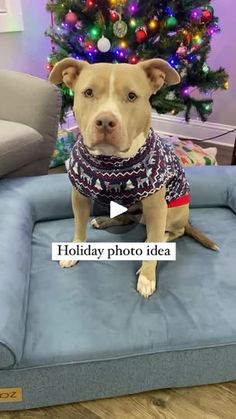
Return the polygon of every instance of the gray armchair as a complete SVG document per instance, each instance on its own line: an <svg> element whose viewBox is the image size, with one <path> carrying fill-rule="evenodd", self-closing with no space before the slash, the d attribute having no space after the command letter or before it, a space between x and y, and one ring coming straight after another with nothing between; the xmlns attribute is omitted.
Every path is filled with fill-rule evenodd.
<svg viewBox="0 0 236 419"><path fill-rule="evenodd" d="M61 96L58 88L46 81L26 74L5 70L0 70L0 177L30 176L47 174L51 156L53 152L58 128L59 117L61 105Z"/></svg>

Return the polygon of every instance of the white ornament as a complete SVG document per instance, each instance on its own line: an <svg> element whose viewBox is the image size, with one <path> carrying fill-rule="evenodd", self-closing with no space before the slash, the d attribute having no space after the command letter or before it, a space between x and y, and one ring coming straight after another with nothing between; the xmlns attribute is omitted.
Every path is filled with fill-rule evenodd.
<svg viewBox="0 0 236 419"><path fill-rule="evenodd" d="M99 50L100 51L104 53L109 51L111 47L111 44L109 39L103 36L98 40L97 45L97 46Z"/></svg>

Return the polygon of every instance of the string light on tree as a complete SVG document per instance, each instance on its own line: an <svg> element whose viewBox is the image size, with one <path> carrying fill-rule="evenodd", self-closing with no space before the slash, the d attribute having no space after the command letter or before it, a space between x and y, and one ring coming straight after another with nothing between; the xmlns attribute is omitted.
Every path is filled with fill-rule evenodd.
<svg viewBox="0 0 236 419"><path fill-rule="evenodd" d="M202 15L202 10L198 8L197 9L193 9L191 12L191 15L190 16L192 20L197 20L201 19Z"/></svg>
<svg viewBox="0 0 236 419"><path fill-rule="evenodd" d="M86 0L86 4L87 8L91 9L95 7L95 1L93 0Z"/></svg>
<svg viewBox="0 0 236 419"><path fill-rule="evenodd" d="M128 12L129 10L130 15L135 15L137 13L138 9L138 3L136 1L133 1L129 4L128 8Z"/></svg>
<svg viewBox="0 0 236 419"><path fill-rule="evenodd" d="M136 19L132 18L129 23L130 27L132 28L136 28L137 24L137 23Z"/></svg>
<svg viewBox="0 0 236 419"><path fill-rule="evenodd" d="M137 64L139 60L138 59L137 55L131 55L129 58L129 63L132 64Z"/></svg>
<svg viewBox="0 0 236 419"><path fill-rule="evenodd" d="M148 28L151 30L156 30L158 26L158 19L156 18L154 18L150 20L148 24Z"/></svg>

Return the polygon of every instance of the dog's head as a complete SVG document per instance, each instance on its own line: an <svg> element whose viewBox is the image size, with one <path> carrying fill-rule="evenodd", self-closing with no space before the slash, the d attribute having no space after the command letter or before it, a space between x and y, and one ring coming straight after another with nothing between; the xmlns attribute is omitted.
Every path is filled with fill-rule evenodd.
<svg viewBox="0 0 236 419"><path fill-rule="evenodd" d="M100 63L91 65L84 61L80 61L70 58L66 58L55 65L48 80L56 84L63 82L74 91L74 111L77 122L84 139L84 143L91 153L127 157L133 155L144 142L149 132L151 116L150 96L159 90L164 84L170 85L179 83L180 78L177 72L165 61L161 59L153 59L141 62L135 65L125 64L114 64Z"/></svg>

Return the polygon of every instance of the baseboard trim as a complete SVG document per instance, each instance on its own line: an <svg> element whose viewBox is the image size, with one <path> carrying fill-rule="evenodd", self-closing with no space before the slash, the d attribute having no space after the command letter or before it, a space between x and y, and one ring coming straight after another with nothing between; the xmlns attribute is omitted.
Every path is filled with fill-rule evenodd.
<svg viewBox="0 0 236 419"><path fill-rule="evenodd" d="M161 115L154 113L152 115L152 125L155 130L161 133L168 135L176 135L177 137L184 138L200 140L206 139L212 137L223 134L235 128L234 126L227 125L209 122L204 123L199 120L191 120L188 124L183 118L176 116L165 115ZM234 145L236 134L236 132L232 133L229 133L224 136L217 139L207 141L210 142L208 143L223 145L232 147Z"/></svg>
<svg viewBox="0 0 236 419"><path fill-rule="evenodd" d="M181 138L188 138L200 140L206 139L212 137L223 134L235 128L234 126L227 125L209 122L204 123L199 120L192 120L188 123L182 118L177 116L163 115L157 114L153 112L152 115L152 125L155 130L161 134L170 135L174 135ZM235 140L236 136L236 132L232 132L234 133L229 133L224 136L217 139L207 141L213 144L223 145L233 147ZM63 128L70 129L76 128L76 122L72 112L67 113L67 118L66 122L63 126Z"/></svg>

